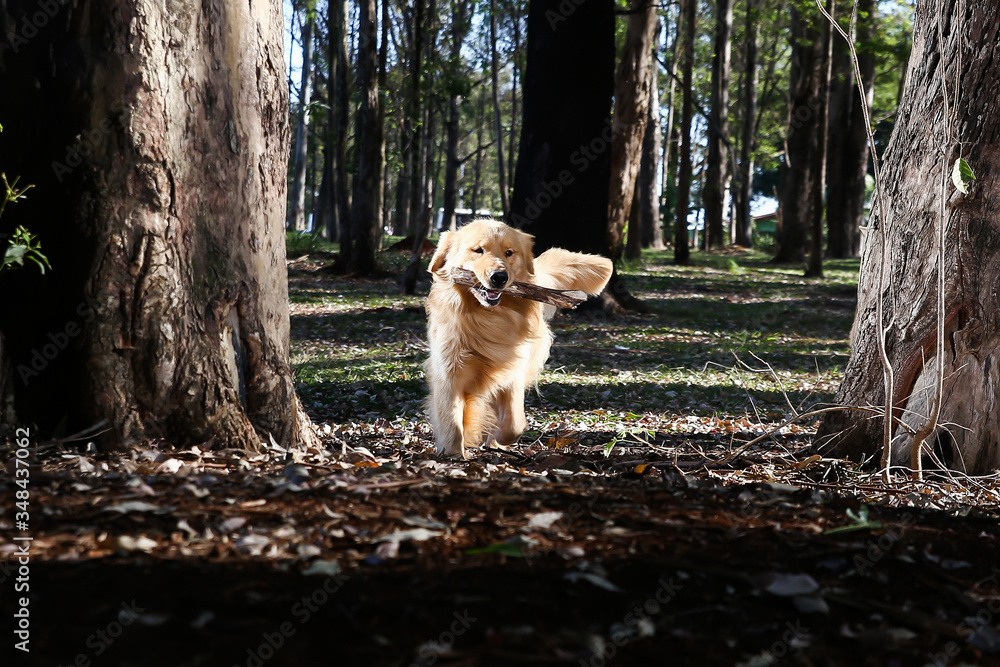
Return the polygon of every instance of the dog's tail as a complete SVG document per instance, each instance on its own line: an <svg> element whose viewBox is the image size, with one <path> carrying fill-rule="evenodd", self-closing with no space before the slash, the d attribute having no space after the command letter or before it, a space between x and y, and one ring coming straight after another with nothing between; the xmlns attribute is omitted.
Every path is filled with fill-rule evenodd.
<svg viewBox="0 0 1000 667"><path fill-rule="evenodd" d="M551 248L534 259L535 283L542 286L562 290L579 290L593 296L599 294L604 288L612 275L613 265L610 259L596 255L571 252L560 248Z"/></svg>

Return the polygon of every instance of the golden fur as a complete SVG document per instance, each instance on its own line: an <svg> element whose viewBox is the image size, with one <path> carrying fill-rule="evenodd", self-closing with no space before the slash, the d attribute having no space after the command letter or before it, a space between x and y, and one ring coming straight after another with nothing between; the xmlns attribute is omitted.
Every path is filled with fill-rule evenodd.
<svg viewBox="0 0 1000 667"><path fill-rule="evenodd" d="M549 353L552 336L546 323L556 309L535 301L503 295L502 288L514 280L562 290L580 290L592 295L600 293L612 275L612 263L607 258L552 248L535 259L532 254L533 237L493 219L474 220L457 231L443 233L429 268L434 280L427 302L430 356L425 366L430 392L428 406L439 456L465 457L465 447L478 445L486 436L502 445L516 442L525 429L524 393L535 384ZM481 285L490 287L493 291L456 285L449 278L454 267L474 271Z"/></svg>

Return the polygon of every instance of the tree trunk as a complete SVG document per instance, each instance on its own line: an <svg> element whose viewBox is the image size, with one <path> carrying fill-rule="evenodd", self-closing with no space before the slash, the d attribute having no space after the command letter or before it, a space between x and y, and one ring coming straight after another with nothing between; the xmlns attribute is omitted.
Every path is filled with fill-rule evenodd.
<svg viewBox="0 0 1000 667"><path fill-rule="evenodd" d="M334 80L332 103L334 110L335 139L334 154L334 189L337 213L340 248L340 255L346 264L352 253L351 204L348 183L348 168L347 148L350 93L348 74L348 55L346 21L347 11L346 0L331 0L328 10L331 16L330 41L331 74Z"/></svg>
<svg viewBox="0 0 1000 667"><path fill-rule="evenodd" d="M527 60L523 80L523 115L510 218L512 224L535 236L536 255L554 246L596 254L608 255L607 219L610 172L611 113L615 74L614 7L610 1L582 3L571 13L561 14L559 0L535 0L529 4L527 31Z"/></svg>
<svg viewBox="0 0 1000 667"><path fill-rule="evenodd" d="M518 90L520 78L520 73L518 65L518 57L521 51L519 2L511 2L511 19L514 41L513 45L514 49L511 61L512 68L511 91L511 120L507 158L507 166L508 172L507 183L512 185L514 181L514 174L516 161L517 121L519 117Z"/></svg>
<svg viewBox="0 0 1000 667"><path fill-rule="evenodd" d="M484 129L484 125L486 122L486 105L485 92L481 88L478 101L476 134L477 138L477 145L474 164L474 168L473 185L471 191L470 205L473 215L477 215L480 204L479 198L481 183L483 151L484 147L483 141Z"/></svg>
<svg viewBox="0 0 1000 667"><path fill-rule="evenodd" d="M828 151L827 166L827 256L831 258L844 258L857 257L860 251L860 229L863 219L869 156L865 121L849 51L842 40L835 39L837 78L831 85L829 133L837 149ZM858 7L860 15L867 18L860 20L857 27L857 48L860 67L865 84L866 98L869 108L873 102L875 59L870 43L874 33L873 26L876 21L874 0L860 0Z"/></svg>
<svg viewBox="0 0 1000 667"><path fill-rule="evenodd" d="M451 78L448 87L449 91L448 102L448 118L446 122L446 136L445 173L443 197L443 213L442 228L450 230L455 227L455 209L457 205L458 177L460 162L458 152L462 101L461 88L461 80L463 76L461 51L468 28L467 16L468 6L466 0L452 0L452 13L451 39L448 74Z"/></svg>
<svg viewBox="0 0 1000 667"><path fill-rule="evenodd" d="M337 210L334 194L334 139L331 131L333 115L329 112L333 107L327 103L327 126L322 134L323 138L323 161L321 171L321 179L314 211L314 232L322 230L330 241L336 241L337 219Z"/></svg>
<svg viewBox="0 0 1000 667"><path fill-rule="evenodd" d="M0 116L9 131L3 134L5 168L32 175L39 193L11 212L9 224L30 220L56 270L44 281L3 280L0 301L18 315L17 326L3 329L14 368L19 417L51 433L61 421L72 431L108 419L105 446L130 445L161 437L178 446L257 448L271 436L283 447L316 440L296 396L289 361L289 323L284 241L288 144L288 96L282 46L281 4L255 1L248 6L209 0L197 11L176 13L151 0L82 0L62 8L61 20L48 25L46 38L0 50L0 75L4 82ZM0 30L7 36L39 8L34 0L7 1L0 12Z"/></svg>
<svg viewBox="0 0 1000 667"><path fill-rule="evenodd" d="M680 20L683 30L680 59L682 70L682 106L681 115L678 177L674 243L674 255L675 263L686 266L690 260L690 253L687 227L691 184L693 171L691 141L691 129L693 113L693 67L696 21L695 0L682 0L682 16Z"/></svg>
<svg viewBox="0 0 1000 667"><path fill-rule="evenodd" d="M757 107L757 68L759 11L757 9L757 0L747 0L745 32L743 110L741 145L738 208L736 218L736 244L743 247L752 247L752 217L751 208L753 193L754 161Z"/></svg>
<svg viewBox="0 0 1000 667"><path fill-rule="evenodd" d="M821 175L816 168L820 133L819 119L824 105L821 89L824 44L822 27L818 21L826 21L813 6L811 10L815 16L806 16L797 4L791 3L791 55L788 120L785 145L785 158L781 172L781 203L783 211L781 222L776 234L776 253L773 261L777 263L804 263L809 233L817 216L822 217L822 209L816 210L814 192L822 186Z"/></svg>
<svg viewBox="0 0 1000 667"><path fill-rule="evenodd" d="M656 25L658 5L646 0L636 0L629 18L621 60L616 77L613 131L611 145L611 174L608 213L608 241L612 258L615 262L620 258L624 249L624 231L632 207L636 183L642 157L642 144L648 121L651 92L652 47L654 30Z"/></svg>
<svg viewBox="0 0 1000 667"><path fill-rule="evenodd" d="M354 181L354 194L352 202L352 236L353 246L349 268L356 275L371 275L376 269L377 241L377 230L380 220L380 196L382 185L379 172L382 135L377 126L379 118L379 92L378 88L376 0L359 0L359 47L357 59L357 85L361 98L355 121L356 134L355 149L357 156L357 168Z"/></svg>
<svg viewBox="0 0 1000 667"><path fill-rule="evenodd" d="M423 241L429 231L430 219L428 208L432 203L430 196L431 185L428 181L431 177L430 167L434 130L433 126L434 112L430 105L429 96L424 94L424 61L430 61L434 51L436 40L426 41L427 35L436 35L436 23L437 7L436 0L431 0L425 11L422 0L418 0L415 15L414 64L413 100L414 106L420 109L419 131L414 135L414 166L412 170L410 222L413 238L410 260L402 279L402 293L409 295L415 294L417 277L422 255Z"/></svg>
<svg viewBox="0 0 1000 667"><path fill-rule="evenodd" d="M833 28L829 20L823 20L823 53L820 71L819 92L820 105L818 109L816 127L817 133L815 154L811 156L813 172L819 175L811 193L811 209L813 213L811 221L810 249L805 277L823 277L824 232L824 200L827 178L826 172L828 140L829 90L831 77ZM831 16L835 16L835 0L828 0L827 11Z"/></svg>
<svg viewBox="0 0 1000 667"><path fill-rule="evenodd" d="M993 473L1000 465L1000 374L1000 311L995 294L1000 278L1000 237L997 233L996 211L1000 201L1000 109L995 102L1000 92L1000 59L974 55L992 52L1000 42L1000 7L988 0L945 0L941 3L919 3L915 13L913 46L902 104L883 164L884 201L874 207L871 231L863 237L859 300L850 357L836 403L857 406L884 405L885 399L877 342L876 299L883 299L888 332L885 348L894 371L893 400L897 414L909 429L894 427L893 464L909 462L910 430L926 426L935 392L937 357L937 239L942 193L946 196L943 393L937 428L927 441L945 464L975 475ZM829 414L820 427L816 443L822 451L859 458L879 451L883 420L855 411ZM950 184L951 166L961 154L979 176L966 196ZM878 294L878 273L883 264L880 235L884 224L890 239L887 273L892 279L884 294Z"/></svg>
<svg viewBox="0 0 1000 667"><path fill-rule="evenodd" d="M387 86L388 76L388 50L389 28L391 18L388 0L381 0L381 32L378 59L378 106L376 126L376 142L378 146L376 172L376 209L377 220L375 226L375 245L376 253L382 249L387 218L386 201L388 188L386 174L386 117L388 94Z"/></svg>
<svg viewBox="0 0 1000 667"><path fill-rule="evenodd" d="M662 136L662 170L661 193L659 207L661 214L672 206L676 214L676 208L673 194L676 189L676 169L672 159L674 143L679 143L675 126L676 106L676 83L678 75L678 48L680 41L680 15L678 12L677 23L674 29L674 38L671 45L671 57L668 76L667 109L666 113L665 130ZM665 245L668 241L672 242L674 224L664 220L660 234L661 242Z"/></svg>
<svg viewBox="0 0 1000 667"><path fill-rule="evenodd" d="M409 198L408 233L416 237L420 226L420 211L422 175L422 150L425 127L422 121L424 115L422 90L423 86L423 74L425 31L425 0L415 0L413 14L411 48L411 76L407 116L409 128L406 132L408 141L407 161L409 165L408 172L408 194Z"/></svg>
<svg viewBox="0 0 1000 667"><path fill-rule="evenodd" d="M654 61L649 69L650 85L650 100L646 130L643 141L642 151L643 155L637 183L640 234L642 247L659 249L663 248L658 187L658 171L661 148L661 134L659 104L658 73L657 65ZM659 43L660 24L658 20L654 33L653 45L654 51Z"/></svg>
<svg viewBox="0 0 1000 667"><path fill-rule="evenodd" d="M709 248L720 248L727 244L728 240L724 232L725 200L728 179L729 149L729 128L728 123L732 25L733 21L733 0L717 0L716 7L714 53L713 51L711 108L709 114L707 136L708 143L707 172L703 195L705 210L707 244Z"/></svg>
<svg viewBox="0 0 1000 667"><path fill-rule="evenodd" d="M492 91L495 123L495 137L497 157L497 166L502 214L505 219L509 218L510 210L503 146L504 146L503 128L499 92L499 68L497 46L497 34L495 0L490 0L490 39Z"/></svg>
<svg viewBox="0 0 1000 667"><path fill-rule="evenodd" d="M288 230L303 231L307 229L305 211L306 181L309 135L309 108L311 101L313 70L312 62L315 47L314 30L314 16L306 9L301 34L303 55L296 135L294 150L294 164L292 186L288 214Z"/></svg>

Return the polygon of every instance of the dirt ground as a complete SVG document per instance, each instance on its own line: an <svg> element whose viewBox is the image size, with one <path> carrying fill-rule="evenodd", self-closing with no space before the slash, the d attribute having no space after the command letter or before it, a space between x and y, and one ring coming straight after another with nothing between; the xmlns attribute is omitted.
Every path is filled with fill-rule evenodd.
<svg viewBox="0 0 1000 667"><path fill-rule="evenodd" d="M32 501L41 517L32 527L30 654L14 655L23 665L507 665L520 664L625 665L849 665L1000 664L998 558L1000 529L993 514L898 507L864 501L866 489L831 491L845 471L841 462L822 460L803 470L789 466L784 481L732 484L724 479L731 471L781 465L769 452L750 452L718 467L694 457L725 458L726 447L657 442L655 448L627 445L606 458L601 449L579 445L486 453L467 463L441 463L427 454L422 436L395 447L376 428L327 440L329 454L271 452L249 459L241 453L149 450L122 458L42 452ZM11 571L3 585L5 625L14 614ZM8 521L3 554L13 563Z"/></svg>

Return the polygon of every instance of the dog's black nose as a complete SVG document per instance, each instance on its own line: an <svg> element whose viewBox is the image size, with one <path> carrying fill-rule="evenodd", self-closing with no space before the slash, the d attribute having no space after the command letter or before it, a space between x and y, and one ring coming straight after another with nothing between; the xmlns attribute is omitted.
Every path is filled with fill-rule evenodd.
<svg viewBox="0 0 1000 667"><path fill-rule="evenodd" d="M489 277L491 285L496 288L502 288L507 284L509 277L507 271L497 271L492 273L491 273Z"/></svg>

